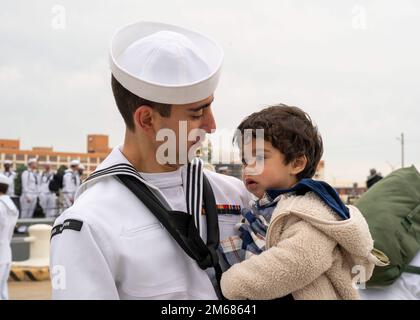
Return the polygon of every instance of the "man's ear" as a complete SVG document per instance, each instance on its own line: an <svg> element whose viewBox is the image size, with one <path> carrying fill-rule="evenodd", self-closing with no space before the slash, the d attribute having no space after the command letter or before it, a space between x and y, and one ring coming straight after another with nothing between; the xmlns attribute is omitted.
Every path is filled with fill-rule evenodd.
<svg viewBox="0 0 420 320"><path fill-rule="evenodd" d="M306 156L304 155L300 155L302 156L299 156L293 161L292 166L292 174L296 175L303 171L304 170L306 166L308 161Z"/></svg>
<svg viewBox="0 0 420 320"><path fill-rule="evenodd" d="M141 105L143 106L138 107L134 113L133 117L134 123L136 128L149 135L155 134L154 133L153 123L154 119L154 112L152 108L150 106L146 105Z"/></svg>

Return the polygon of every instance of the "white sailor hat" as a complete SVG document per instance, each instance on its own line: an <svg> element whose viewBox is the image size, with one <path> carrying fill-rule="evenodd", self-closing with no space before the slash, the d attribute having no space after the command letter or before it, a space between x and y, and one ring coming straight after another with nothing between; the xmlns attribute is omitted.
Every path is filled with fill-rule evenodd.
<svg viewBox="0 0 420 320"><path fill-rule="evenodd" d="M167 24L148 22L139 22L122 27L116 32L111 42L110 57L110 63L112 74L121 85L134 94L145 99L156 102L170 104L186 104L203 100L212 95L216 88L219 80L223 58L223 50L215 41L201 34L179 27Z"/></svg>
<svg viewBox="0 0 420 320"><path fill-rule="evenodd" d="M13 163L13 161L11 160L4 160L4 164L7 164L12 165Z"/></svg>
<svg viewBox="0 0 420 320"><path fill-rule="evenodd" d="M79 169L85 170L85 166L82 164L80 164L79 167Z"/></svg>
<svg viewBox="0 0 420 320"><path fill-rule="evenodd" d="M70 166L76 166L80 165L80 161L76 159L72 160L71 159Z"/></svg>
<svg viewBox="0 0 420 320"><path fill-rule="evenodd" d="M28 164L35 163L37 162L37 159L35 158L31 158L29 159L28 160Z"/></svg>
<svg viewBox="0 0 420 320"><path fill-rule="evenodd" d="M11 182L9 178L3 174L1 172L0 174L0 184L3 184L10 185Z"/></svg>

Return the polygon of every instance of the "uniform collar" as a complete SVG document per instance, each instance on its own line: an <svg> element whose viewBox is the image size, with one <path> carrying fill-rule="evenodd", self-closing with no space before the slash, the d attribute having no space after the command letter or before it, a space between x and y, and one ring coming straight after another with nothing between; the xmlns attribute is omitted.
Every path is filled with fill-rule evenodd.
<svg viewBox="0 0 420 320"><path fill-rule="evenodd" d="M164 197L160 190L154 185L144 179L141 175L122 153L122 145L118 145L120 146L115 147L102 163L98 165L96 169L81 185L78 189L76 193L76 198L82 194L86 190L95 182L103 178L120 174L126 174L132 176L136 178L145 184L159 194Z"/></svg>
<svg viewBox="0 0 420 320"><path fill-rule="evenodd" d="M156 187L161 188L169 188L183 186L183 167L181 167L175 171L167 172L151 173L147 173L139 172L142 177L147 181L148 181L156 186Z"/></svg>

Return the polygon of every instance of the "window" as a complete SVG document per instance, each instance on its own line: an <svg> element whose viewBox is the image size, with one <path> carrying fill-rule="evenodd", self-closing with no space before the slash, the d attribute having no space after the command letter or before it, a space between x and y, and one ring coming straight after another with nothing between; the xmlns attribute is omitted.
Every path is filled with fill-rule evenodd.
<svg viewBox="0 0 420 320"><path fill-rule="evenodd" d="M19 161L24 161L25 159L25 155L21 154L17 154L16 156L16 160Z"/></svg>
<svg viewBox="0 0 420 320"><path fill-rule="evenodd" d="M50 156L49 159L51 162L57 162L57 156Z"/></svg>
<svg viewBox="0 0 420 320"><path fill-rule="evenodd" d="M60 156L59 159L60 162L69 162L68 157L62 156Z"/></svg>

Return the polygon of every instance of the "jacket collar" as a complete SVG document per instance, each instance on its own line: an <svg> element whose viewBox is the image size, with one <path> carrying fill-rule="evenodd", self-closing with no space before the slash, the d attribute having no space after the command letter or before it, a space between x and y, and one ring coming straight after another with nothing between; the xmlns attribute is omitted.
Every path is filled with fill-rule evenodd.
<svg viewBox="0 0 420 320"><path fill-rule="evenodd" d="M268 203L273 203L278 201L281 195L294 192L297 195L303 195L310 191L314 192L318 197L336 213L344 220L349 219L349 210L342 201L339 196L335 189L325 182L321 181L317 181L312 179L302 179L293 187L289 189L271 189L266 191L266 196L268 199Z"/></svg>

